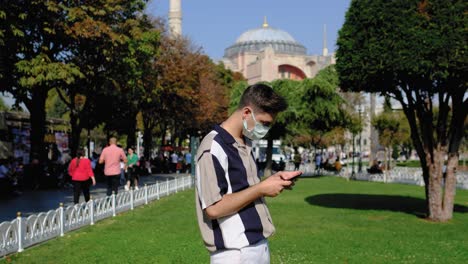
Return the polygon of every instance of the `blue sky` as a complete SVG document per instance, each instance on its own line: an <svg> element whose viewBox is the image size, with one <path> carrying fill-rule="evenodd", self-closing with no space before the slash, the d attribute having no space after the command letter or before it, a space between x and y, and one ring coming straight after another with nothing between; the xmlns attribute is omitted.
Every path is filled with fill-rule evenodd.
<svg viewBox="0 0 468 264"><path fill-rule="evenodd" d="M264 16L266 16L270 26L281 29L291 34L295 39L306 47L309 54L322 54L322 47L323 25L326 24L328 48L329 52L333 52L336 48L336 42L338 31L343 24L346 11L350 4L350 0L292 0L286 1L272 0L182 0L182 11L183 15L182 28L183 34L193 40L195 44L203 47L204 52L214 59L222 58L225 48L233 44L244 31L262 26ZM146 13L167 19L169 0L150 0Z"/></svg>

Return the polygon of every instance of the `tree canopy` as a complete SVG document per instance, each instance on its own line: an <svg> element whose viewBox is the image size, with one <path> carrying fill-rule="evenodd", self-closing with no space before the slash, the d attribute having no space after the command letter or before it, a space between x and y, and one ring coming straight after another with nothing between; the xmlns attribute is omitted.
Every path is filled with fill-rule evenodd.
<svg viewBox="0 0 468 264"><path fill-rule="evenodd" d="M369 0L353 0L347 13L345 22L339 33L336 68L339 74L341 88L350 91L376 92L393 98L401 104L410 124L412 141L421 160L424 178L430 219L440 221L449 220L452 216L455 187L455 173L458 162L458 151L463 134L463 128L468 111L467 84L467 63L466 27L468 23L466 14L467 2L462 0L423 0L401 1ZM446 184L442 192L442 169L445 156L448 156ZM434 107L438 107L438 112L434 111Z"/></svg>

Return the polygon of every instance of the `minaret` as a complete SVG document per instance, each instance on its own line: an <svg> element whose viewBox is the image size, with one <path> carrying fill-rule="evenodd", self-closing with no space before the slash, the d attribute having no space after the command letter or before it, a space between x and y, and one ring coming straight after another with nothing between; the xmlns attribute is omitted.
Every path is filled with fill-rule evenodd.
<svg viewBox="0 0 468 264"><path fill-rule="evenodd" d="M326 24L324 24L323 33L323 50L322 55L324 56L328 56L327 40L325 39L327 39L326 32Z"/></svg>
<svg viewBox="0 0 468 264"><path fill-rule="evenodd" d="M379 147L378 131L371 125L370 127L370 150L369 161L372 161L377 158L378 147ZM374 93L370 93L370 118L369 123L372 124L372 123L376 116L376 94Z"/></svg>
<svg viewBox="0 0 468 264"><path fill-rule="evenodd" d="M181 0L170 0L169 11L169 28L171 36L175 37L183 35L182 34L182 17L181 4Z"/></svg>

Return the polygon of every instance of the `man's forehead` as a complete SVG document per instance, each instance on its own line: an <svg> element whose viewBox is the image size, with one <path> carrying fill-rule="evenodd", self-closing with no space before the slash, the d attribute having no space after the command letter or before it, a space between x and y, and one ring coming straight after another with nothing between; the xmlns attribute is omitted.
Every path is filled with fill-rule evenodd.
<svg viewBox="0 0 468 264"><path fill-rule="evenodd" d="M273 122L275 120L276 116L276 115L264 112L259 112L261 113L256 113L255 116L258 121L269 122Z"/></svg>

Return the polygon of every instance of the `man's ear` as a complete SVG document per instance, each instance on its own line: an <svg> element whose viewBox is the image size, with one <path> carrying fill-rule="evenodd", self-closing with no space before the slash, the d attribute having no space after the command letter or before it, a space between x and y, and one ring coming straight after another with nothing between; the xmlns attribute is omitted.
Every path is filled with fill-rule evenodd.
<svg viewBox="0 0 468 264"><path fill-rule="evenodd" d="M247 107L243 107L241 110L242 117L243 119L247 119L251 114L252 112L250 108L246 106Z"/></svg>

